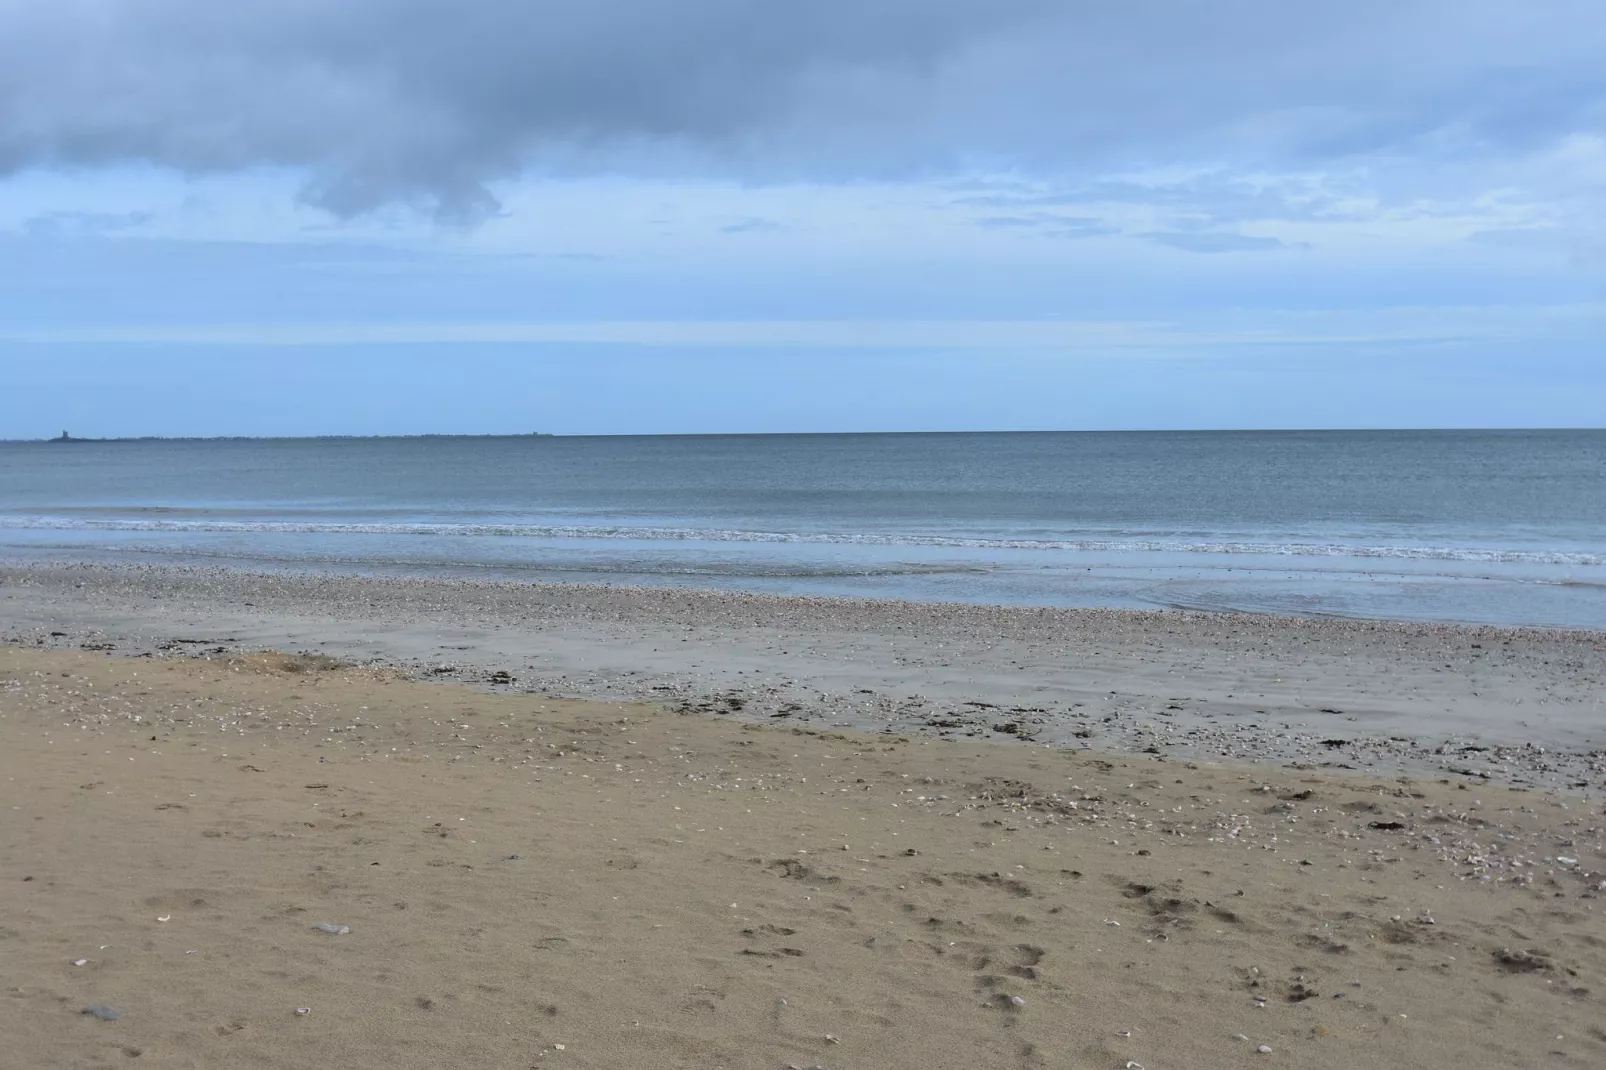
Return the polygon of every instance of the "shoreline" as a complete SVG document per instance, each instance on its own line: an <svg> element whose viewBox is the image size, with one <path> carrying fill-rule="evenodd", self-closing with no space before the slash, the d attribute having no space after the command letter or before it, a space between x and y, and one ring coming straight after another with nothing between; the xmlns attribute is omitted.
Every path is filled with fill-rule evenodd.
<svg viewBox="0 0 1606 1070"><path fill-rule="evenodd" d="M48 646L112 644L121 654L213 648L221 656L249 649L316 650L347 660L507 690L579 698L650 701L675 709L743 720L870 730L932 738L1013 740L1076 749L1323 769L1438 776L1551 790L1606 791L1606 632L1143 610L1074 609L747 594L674 587L624 587L256 572L190 566L0 565L0 638Z"/></svg>
<svg viewBox="0 0 1606 1070"><path fill-rule="evenodd" d="M544 601L567 608L585 608L587 595L616 594L624 598L659 599L668 607L677 602L702 607L711 600L752 604L746 607L753 622L773 620L768 611L776 607L846 612L871 620L880 612L925 611L963 616L988 616L992 623L1008 624L1012 617L1017 628L1039 626L1046 620L1067 625L1125 618L1141 626L1162 625L1170 621L1224 622L1226 631L1259 626L1274 628L1307 626L1320 631L1335 626L1348 630L1386 632L1413 638L1448 632L1478 639L1520 639L1547 642L1606 643L1606 628L1490 624L1466 622L1209 610L1184 607L1096 607L961 601L926 601L860 596L757 592L717 587L659 584L594 583L451 576L387 574L352 570L258 569L227 565L57 560L0 559L0 580L73 572L208 578L237 577L265 581L347 581L372 584L496 589L522 593L553 591L559 596Z"/></svg>

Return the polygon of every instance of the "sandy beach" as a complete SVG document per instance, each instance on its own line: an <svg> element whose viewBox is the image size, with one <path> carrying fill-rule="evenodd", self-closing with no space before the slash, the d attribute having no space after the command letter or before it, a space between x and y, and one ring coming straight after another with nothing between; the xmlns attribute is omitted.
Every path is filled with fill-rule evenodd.
<svg viewBox="0 0 1606 1070"><path fill-rule="evenodd" d="M1407 778L1320 773L748 723L637 704L561 701L408 680L392 670L331 668L325 658L266 655L139 657L0 648L2 1025L12 1066L982 1067L1594 1067L1606 1060L1601 1001L1606 968L1600 803L1582 798ZM115 1021L81 1013L94 1005L122 1013Z"/></svg>
<svg viewBox="0 0 1606 1070"><path fill-rule="evenodd" d="M737 596L694 591L533 586L152 568L31 567L0 575L0 984L0 1029L17 1066L817 1067L1593 1067L1606 1063L1606 933L1598 739L1603 653L1600 635L1176 614L1029 610Z"/></svg>

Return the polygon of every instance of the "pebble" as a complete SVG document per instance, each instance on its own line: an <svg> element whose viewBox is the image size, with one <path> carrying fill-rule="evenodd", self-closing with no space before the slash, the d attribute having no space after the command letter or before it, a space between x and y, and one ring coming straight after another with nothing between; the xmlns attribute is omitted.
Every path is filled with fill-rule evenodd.
<svg viewBox="0 0 1606 1070"><path fill-rule="evenodd" d="M89 960L85 958L79 958L81 959L74 960L72 964L76 967L81 967L87 965Z"/></svg>
<svg viewBox="0 0 1606 1070"><path fill-rule="evenodd" d="M295 1009L295 1014L299 1016L305 1016L310 1014L311 1008L309 1007L299 1007Z"/></svg>
<svg viewBox="0 0 1606 1070"><path fill-rule="evenodd" d="M1269 1054L1273 1053L1273 1047L1263 1044L1257 1047L1257 1052L1261 1054Z"/></svg>
<svg viewBox="0 0 1606 1070"><path fill-rule="evenodd" d="M123 1016L124 1012L103 1004L94 1004L83 1008L81 1013L89 1015L101 1021L115 1021Z"/></svg>
<svg viewBox="0 0 1606 1070"><path fill-rule="evenodd" d="M348 934L352 931L350 927L342 924L323 923L319 923L312 926L313 929L319 932L331 935L344 935Z"/></svg>

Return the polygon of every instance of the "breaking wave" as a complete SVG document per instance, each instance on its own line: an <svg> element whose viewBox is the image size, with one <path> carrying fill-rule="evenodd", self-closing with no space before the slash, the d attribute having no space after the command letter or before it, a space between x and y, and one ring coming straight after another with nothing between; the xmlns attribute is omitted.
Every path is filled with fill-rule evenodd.
<svg viewBox="0 0 1606 1070"><path fill-rule="evenodd" d="M1581 566L1606 566L1606 554L1483 547L1404 545L1367 545L1312 541L1262 541L1231 539L1120 537L1107 536L1052 539L992 538L896 533L778 532L772 531L614 525L549 525L512 523L364 522L62 517L58 516L0 516L0 528L31 530L175 533L360 535L388 537L419 536L442 538L516 538L558 540L626 540L660 542L700 542L850 545L1026 551L1183 553L1450 561Z"/></svg>

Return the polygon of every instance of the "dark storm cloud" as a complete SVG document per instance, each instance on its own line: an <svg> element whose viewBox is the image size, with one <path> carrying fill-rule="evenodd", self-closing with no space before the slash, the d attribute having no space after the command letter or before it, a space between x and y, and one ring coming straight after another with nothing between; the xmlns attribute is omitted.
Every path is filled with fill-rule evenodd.
<svg viewBox="0 0 1606 1070"><path fill-rule="evenodd" d="M1041 174L1211 158L1267 166L1378 152L1500 152L1599 127L1606 116L1606 18L1597 0L1215 0L808 0L124 0L0 0L0 171L138 161L199 173L274 166L306 171L308 200L345 215L397 200L425 204L445 217L473 218L497 207L485 184L534 167L642 173L689 169L750 179L827 180L1008 169Z"/></svg>

